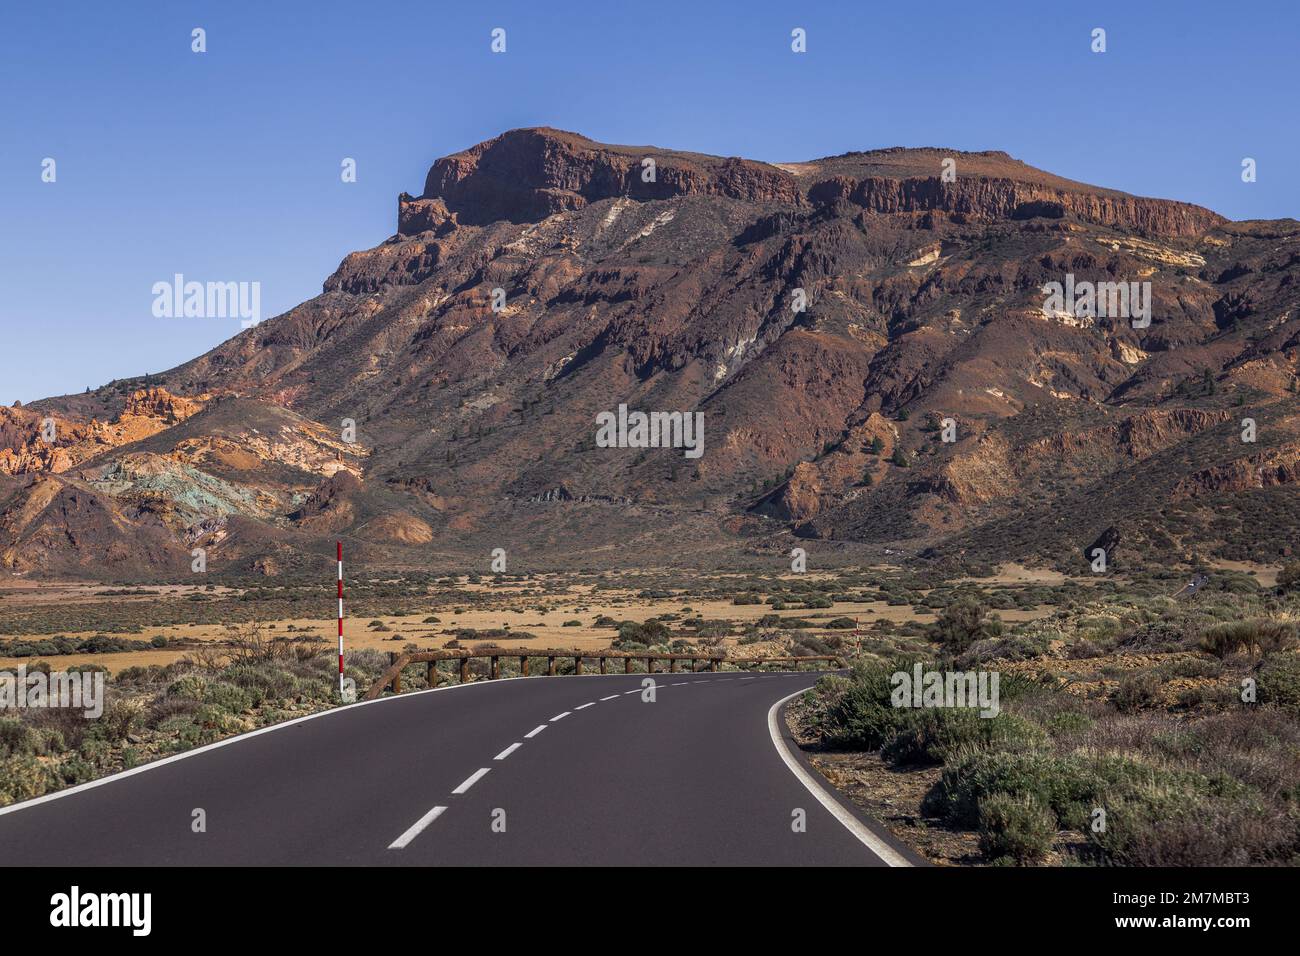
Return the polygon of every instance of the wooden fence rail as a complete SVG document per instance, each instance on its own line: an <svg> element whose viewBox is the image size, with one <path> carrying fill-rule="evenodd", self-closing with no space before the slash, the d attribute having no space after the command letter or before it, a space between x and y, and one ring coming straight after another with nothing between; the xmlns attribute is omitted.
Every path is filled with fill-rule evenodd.
<svg viewBox="0 0 1300 956"><path fill-rule="evenodd" d="M490 679L499 679L501 658L519 658L521 676L530 676L529 659L547 659L547 676L556 675L556 659L574 659L576 674L582 674L584 660L598 660L600 674L608 673L608 660L624 661L624 673L633 673L633 661L645 661L647 672L654 674L654 661L669 661L669 673L680 672L679 662L690 661L693 673L698 662L707 662L707 670L716 671L720 663L727 662L735 665L777 663L829 662L839 669L844 666L843 659L833 656L780 657L733 659L714 653L658 653L606 650L587 652L571 649L490 648L482 650L441 650L390 654L391 666L368 687L363 699L375 699L391 687L395 693L401 693L401 674L410 664L427 663L427 681L431 688L441 680L437 667L438 661L460 660L459 677L461 683L467 682L470 677L469 661L474 658L490 659Z"/></svg>

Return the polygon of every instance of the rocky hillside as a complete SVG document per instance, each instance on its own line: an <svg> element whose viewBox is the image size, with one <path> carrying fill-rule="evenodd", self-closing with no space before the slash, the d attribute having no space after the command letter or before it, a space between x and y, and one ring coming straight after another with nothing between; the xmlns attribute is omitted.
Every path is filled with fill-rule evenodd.
<svg viewBox="0 0 1300 956"><path fill-rule="evenodd" d="M1292 543L1299 525L1300 415L1296 406L1300 222L1230 222L1203 208L1072 183L998 153L896 148L779 165L647 147L606 146L556 129L518 129L434 163L419 196L399 196L397 233L378 247L348 255L315 298L150 381L112 383L98 391L0 411L0 564L23 573L176 574L200 541L214 570L295 567L342 535L366 561L452 566L501 546L526 563L596 565L673 561L707 551L717 561L789 547L794 535L855 557L894 552L957 564L1021 558L1078 570L1086 547L1108 532L1114 562L1171 562L1211 556L1271 560ZM627 409L703 414L703 450L602 446L596 416ZM1048 288L1122 282L1132 314L1051 301ZM60 423L53 443L39 433L46 416ZM1255 421L1254 442L1241 440L1246 418Z"/></svg>

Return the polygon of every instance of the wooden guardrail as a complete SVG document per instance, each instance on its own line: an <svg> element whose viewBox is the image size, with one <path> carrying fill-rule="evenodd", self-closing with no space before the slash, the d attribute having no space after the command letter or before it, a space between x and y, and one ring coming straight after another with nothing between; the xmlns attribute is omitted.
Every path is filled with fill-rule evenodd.
<svg viewBox="0 0 1300 956"><path fill-rule="evenodd" d="M462 684L470 679L469 660L483 657L491 661L489 679L497 679L500 675L500 658L519 658L521 676L529 676L529 659L547 659L547 676L556 676L556 659L574 659L576 674L582 674L584 660L599 660L599 674L608 674L608 660L624 661L624 673L633 673L633 661L645 661L647 673L654 673L654 662L668 660L670 673L680 673L679 662L690 661L692 673L696 671L696 662L707 662L707 670L715 672L723 661L738 665L774 663L830 662L840 669L844 666L843 660L835 656L779 657L733 659L714 653L653 653L629 651L602 650L590 652L568 649L489 648L481 650L440 650L391 654L391 666L370 685L362 699L375 699L391 687L395 693L401 693L401 674L410 664L427 663L427 682L431 688L442 680L436 665L442 660L460 660L459 679Z"/></svg>

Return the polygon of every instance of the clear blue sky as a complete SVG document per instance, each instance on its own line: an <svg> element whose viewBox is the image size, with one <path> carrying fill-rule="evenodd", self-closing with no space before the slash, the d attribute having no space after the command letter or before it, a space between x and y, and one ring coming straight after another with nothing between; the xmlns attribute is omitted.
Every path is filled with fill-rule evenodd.
<svg viewBox="0 0 1300 956"><path fill-rule="evenodd" d="M240 331L237 320L153 318L151 286L179 272L194 280L260 281L264 319L312 297L345 253L381 242L394 231L397 192L419 193L432 160L514 127L551 124L606 141L787 161L892 145L997 149L1064 176L1141 194L1195 201L1236 219L1300 216L1296 56L1300 19L1295 2L916 2L525 2L143 2L59 2L3 4L0 36L0 402L26 401L174 366ZM1239 164L1246 155L1258 160L1259 182L1242 184ZM196 25L207 30L208 53L192 54L190 33ZM789 51L794 26L808 30L808 54ZM507 29L507 53L491 54L489 31ZM356 158L359 182L340 182L342 158ZM1090 53L1092 28L1106 28L1108 52ZM40 182L43 158L57 161L57 183Z"/></svg>

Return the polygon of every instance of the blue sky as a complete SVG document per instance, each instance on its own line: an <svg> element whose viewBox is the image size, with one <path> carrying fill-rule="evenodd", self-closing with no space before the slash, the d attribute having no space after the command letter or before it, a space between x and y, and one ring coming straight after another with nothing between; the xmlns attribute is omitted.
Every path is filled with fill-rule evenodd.
<svg viewBox="0 0 1300 956"><path fill-rule="evenodd" d="M748 2L395 3L266 1L4 4L0 27L0 402L27 401L175 366L240 331L237 319L155 319L151 286L182 272L188 279L260 282L263 318L315 295L344 254L379 243L394 231L397 193L419 191L432 160L517 126L553 125L606 141L787 161L894 145L997 149L1067 177L1133 192L1196 202L1236 219L1300 216L1300 183L1290 166L1300 151L1295 53L1300 17L1295 3L1125 2L950 3ZM1242 184L1239 165L1246 155L1258 161L1258 182ZM794 26L808 30L808 53L789 51ZM490 53L493 27L507 30L507 53ZM1107 30L1107 53L1090 52L1092 28ZM207 53L190 52L193 27L207 30ZM339 181L344 157L357 160L358 182ZM40 181L45 157L57 162L57 182Z"/></svg>

